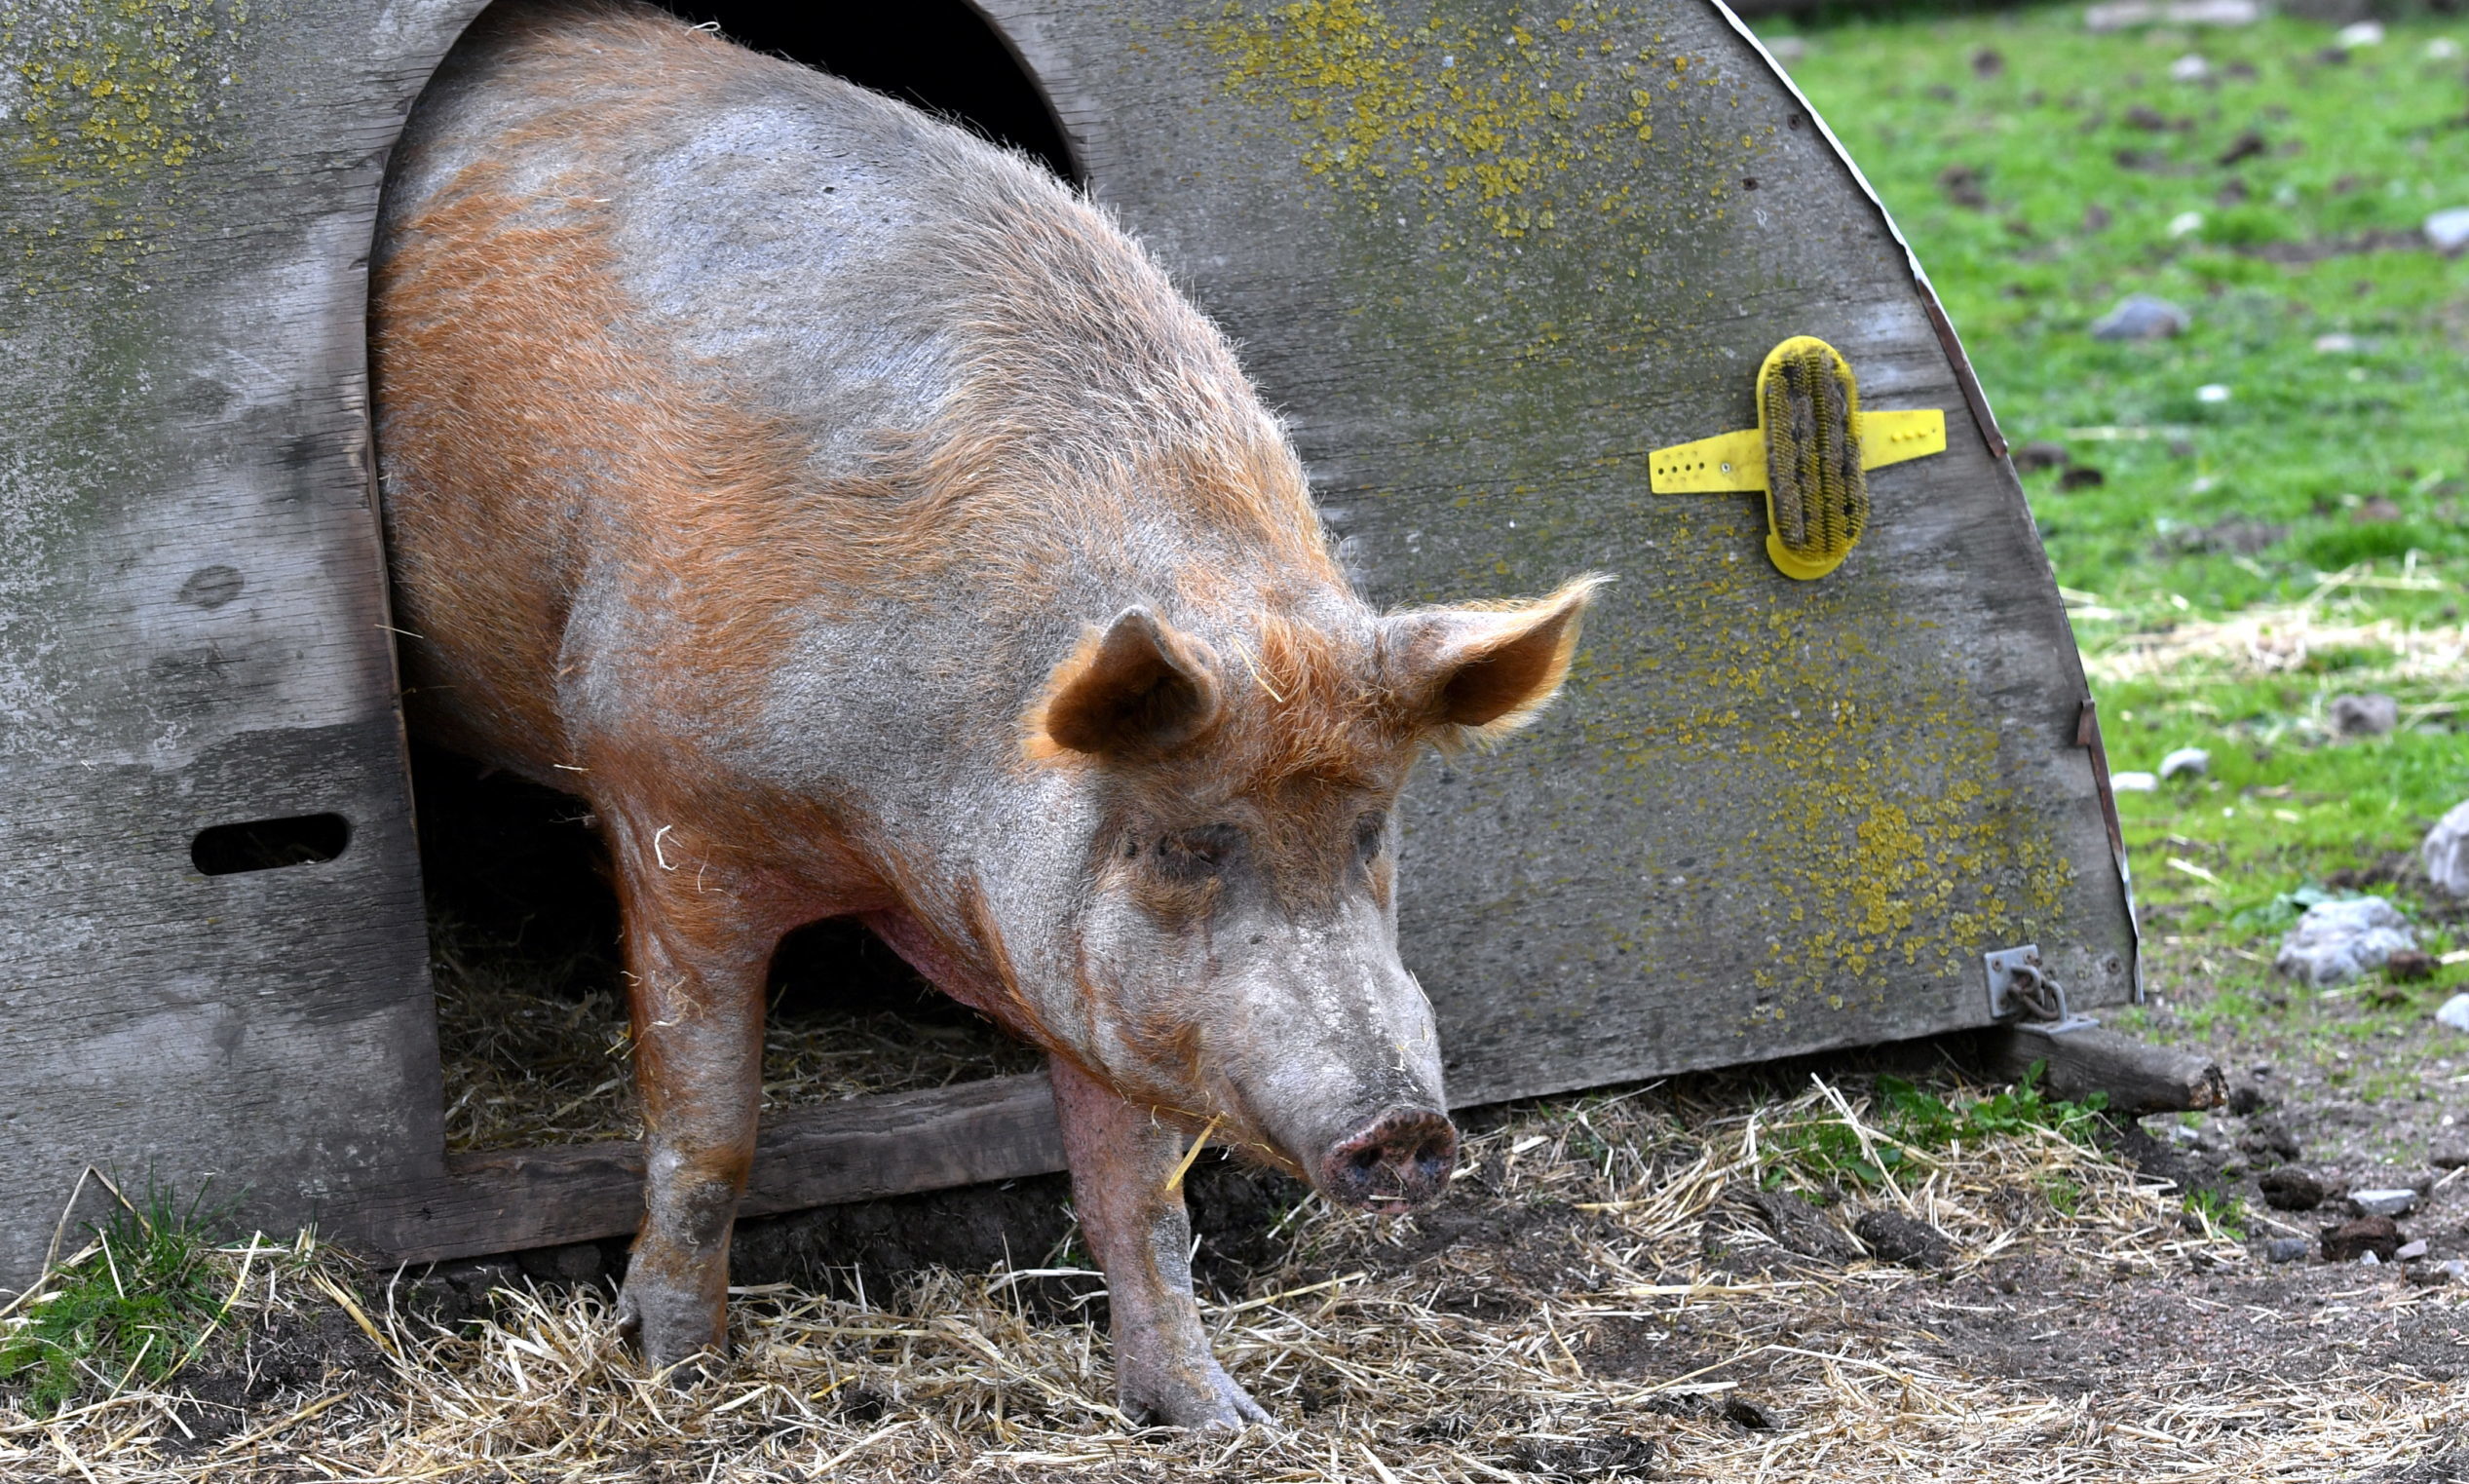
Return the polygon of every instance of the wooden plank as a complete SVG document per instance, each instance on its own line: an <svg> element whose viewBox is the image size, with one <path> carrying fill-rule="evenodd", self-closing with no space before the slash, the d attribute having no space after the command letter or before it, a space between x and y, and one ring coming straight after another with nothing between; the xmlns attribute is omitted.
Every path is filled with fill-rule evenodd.
<svg viewBox="0 0 2469 1484"><path fill-rule="evenodd" d="M2105 1094L2108 1111L2133 1118L2161 1112L2197 1111L2223 1106L2228 1096L2225 1076L2215 1060L2197 1053L2151 1046L2107 1028L2089 1027L2054 1036L2028 1026L2004 1026L1982 1032L1979 1042L1984 1068L1999 1078L2021 1079L2035 1062L2045 1065L2040 1084L2054 1096L2079 1102L2094 1092Z"/></svg>
<svg viewBox="0 0 2469 1484"><path fill-rule="evenodd" d="M172 8L13 0L0 45L0 1288L28 1280L83 1166L101 1165L140 1192L150 1179L241 1201L240 1217L287 1231L372 1180L440 1168L438 1069L366 443L362 271L385 155L410 98L475 2L333 0L265 18L231 0ZM328 863L208 877L188 857L194 834L210 826L329 811L352 821L350 848Z"/></svg>
<svg viewBox="0 0 2469 1484"><path fill-rule="evenodd" d="M754 1215L1052 1172L1065 1167L1046 1077L1031 1074L790 1110L765 1122L742 1213ZM639 1145L625 1141L455 1157L444 1178L364 1200L349 1216L349 1234L404 1262L420 1262L630 1235L640 1219L643 1161Z"/></svg>

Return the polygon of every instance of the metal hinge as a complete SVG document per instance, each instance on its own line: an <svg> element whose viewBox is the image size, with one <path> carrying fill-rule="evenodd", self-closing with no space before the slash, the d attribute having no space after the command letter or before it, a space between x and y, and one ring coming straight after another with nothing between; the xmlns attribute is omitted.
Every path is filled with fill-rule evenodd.
<svg viewBox="0 0 2469 1484"><path fill-rule="evenodd" d="M2012 1022L2019 1028L2054 1036L2098 1026L2097 1019L2071 1011L2063 987L2042 966L2036 943L1990 952L1984 956L1990 1014L1994 1019Z"/></svg>

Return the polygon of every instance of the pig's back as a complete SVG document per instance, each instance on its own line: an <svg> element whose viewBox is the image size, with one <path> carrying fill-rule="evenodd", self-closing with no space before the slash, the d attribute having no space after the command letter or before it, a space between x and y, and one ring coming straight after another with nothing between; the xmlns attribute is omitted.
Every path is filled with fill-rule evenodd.
<svg viewBox="0 0 2469 1484"><path fill-rule="evenodd" d="M555 781L589 717L607 722L646 690L667 655L727 653L737 673L759 673L796 643L810 671L841 651L792 632L822 591L909 579L936 595L954 651L983 643L984 619L947 601L952 590L992 592L1059 632L1159 590L1144 553L1164 552L1224 578L1238 552L1280 577L1335 581L1293 456L1218 333L1105 216L1027 161L840 80L734 47L645 7L554 4L494 10L456 50L408 126L382 209L372 312L383 495L405 643L414 720L440 742ZM1011 568L995 584L924 580L954 562ZM1166 465L1211 468L1178 481L1149 475Z"/></svg>
<svg viewBox="0 0 2469 1484"><path fill-rule="evenodd" d="M991 174L1023 193L1062 192L1003 152L881 96L811 69L745 52L646 9L555 3L495 10L446 63L407 130L386 199L380 245L394 244L459 198L486 190L524 200L524 227L590 235L627 310L629 334L684 373L719 377L733 396L753 396L802 414L832 406L820 442L855 429L920 427L941 395L936 375L948 361L931 255L944 223Z"/></svg>

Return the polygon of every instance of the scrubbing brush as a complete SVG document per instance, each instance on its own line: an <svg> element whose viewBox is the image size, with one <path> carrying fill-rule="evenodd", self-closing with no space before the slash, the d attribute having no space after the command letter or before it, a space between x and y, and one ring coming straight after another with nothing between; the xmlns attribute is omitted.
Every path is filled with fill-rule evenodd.
<svg viewBox="0 0 2469 1484"><path fill-rule="evenodd" d="M1659 494L1765 490L1769 529L1765 547L1776 567L1791 578L1812 581L1834 570L1863 536L1872 511L1865 471L1946 450L1945 415L1934 409L1862 412L1855 378L1845 359L1823 340L1798 335L1774 347L1762 363L1756 386L1760 427L1654 450L1650 457L1651 487Z"/></svg>
<svg viewBox="0 0 2469 1484"><path fill-rule="evenodd" d="M1775 347L1760 370L1758 393L1766 457L1768 554L1780 570L1797 579L1815 579L1838 566L1866 529L1870 513L1856 382L1848 364L1831 346L1813 337L1796 336Z"/></svg>

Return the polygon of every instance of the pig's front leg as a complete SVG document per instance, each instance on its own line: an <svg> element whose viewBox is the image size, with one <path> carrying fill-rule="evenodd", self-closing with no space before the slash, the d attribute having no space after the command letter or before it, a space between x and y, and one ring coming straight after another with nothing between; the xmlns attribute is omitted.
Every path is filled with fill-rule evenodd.
<svg viewBox="0 0 2469 1484"><path fill-rule="evenodd" d="M628 972L635 1078L645 1128L645 1212L620 1299L620 1327L636 1339L647 1361L660 1369L725 1352L728 1256L736 1210L752 1162L760 1102L764 976L771 945L730 919L727 895L680 899L672 872L663 872L647 848L642 860L628 859L621 828L618 872ZM666 846L671 860L684 850L673 835Z"/></svg>
<svg viewBox="0 0 2469 1484"><path fill-rule="evenodd" d="M1272 1419L1213 1359L1191 1284L1189 1220L1180 1189L1167 1188L1188 1141L1060 1057L1048 1060L1082 1234L1107 1278L1119 1406L1136 1421L1191 1427L1235 1427Z"/></svg>

